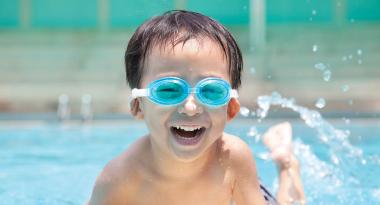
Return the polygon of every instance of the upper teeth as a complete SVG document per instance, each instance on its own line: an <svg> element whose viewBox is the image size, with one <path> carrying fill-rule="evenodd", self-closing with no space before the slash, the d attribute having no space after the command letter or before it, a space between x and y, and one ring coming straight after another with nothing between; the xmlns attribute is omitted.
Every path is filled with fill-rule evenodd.
<svg viewBox="0 0 380 205"><path fill-rule="evenodd" d="M198 130L202 128L201 126L174 126L178 129L181 129L185 131L191 131Z"/></svg>

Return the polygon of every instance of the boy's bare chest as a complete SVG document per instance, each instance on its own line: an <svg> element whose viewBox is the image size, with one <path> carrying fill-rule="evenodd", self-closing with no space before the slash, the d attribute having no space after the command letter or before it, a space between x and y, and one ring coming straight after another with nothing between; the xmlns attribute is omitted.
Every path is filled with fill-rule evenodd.
<svg viewBox="0 0 380 205"><path fill-rule="evenodd" d="M171 205L195 205L193 204L202 205L229 205L232 195L232 178L229 173L224 172L212 175L206 175L193 180L182 180L175 181L155 180L143 178L135 182L137 182L132 192L129 192L127 199L128 203L126 204L141 205L146 205L160 204Z"/></svg>

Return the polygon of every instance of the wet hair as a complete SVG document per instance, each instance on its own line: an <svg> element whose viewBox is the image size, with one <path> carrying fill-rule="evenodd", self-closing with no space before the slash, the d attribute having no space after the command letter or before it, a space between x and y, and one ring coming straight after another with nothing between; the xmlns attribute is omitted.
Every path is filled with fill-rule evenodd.
<svg viewBox="0 0 380 205"><path fill-rule="evenodd" d="M172 48L179 43L185 44L190 39L200 39L208 38L216 42L222 49L225 57L228 63L230 80L232 88L237 89L241 83L241 74L243 67L243 62L241 52L235 40L230 32L222 25L215 20L196 12L180 10L171 10L161 15L148 20L138 27L132 36L128 44L125 54L125 65L127 82L131 88L136 88L140 86L140 82L142 77L145 60L149 52L154 46L158 46L162 48L171 44Z"/></svg>

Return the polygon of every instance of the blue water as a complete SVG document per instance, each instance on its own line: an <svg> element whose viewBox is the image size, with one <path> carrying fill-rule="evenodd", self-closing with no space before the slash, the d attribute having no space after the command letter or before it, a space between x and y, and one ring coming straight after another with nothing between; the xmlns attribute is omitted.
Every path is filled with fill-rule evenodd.
<svg viewBox="0 0 380 205"><path fill-rule="evenodd" d="M52 124L18 125L0 125L0 204L14 205L61 204L82 204L88 199L97 176L107 162L128 147L130 143L146 132L145 126L141 122L128 121L121 123L100 123L89 125L70 124L72 125ZM332 124L338 128L350 133L349 142L354 146L361 149L367 163L358 163L348 171L339 167L344 165L335 165L331 162L329 150L325 145L318 140L316 131L299 122L291 122L294 129L295 151L302 164L302 176L309 204L380 204L380 148L380 122L375 120L367 122L351 122L348 126L342 120ZM260 141L256 141L256 137L247 134L254 124L257 132L262 134L272 123L268 122L258 123L247 119L234 122L226 127L227 132L241 136L251 147L256 157L258 172L262 182L272 191L276 190L277 171L273 163L260 157L266 150Z"/></svg>

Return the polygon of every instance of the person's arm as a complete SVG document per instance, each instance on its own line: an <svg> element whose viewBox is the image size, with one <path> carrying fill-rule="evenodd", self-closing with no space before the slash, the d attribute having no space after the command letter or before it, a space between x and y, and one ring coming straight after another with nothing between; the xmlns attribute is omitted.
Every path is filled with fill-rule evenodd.
<svg viewBox="0 0 380 205"><path fill-rule="evenodd" d="M245 143L239 142L234 145L235 155L232 151L231 155L234 168L235 176L235 180L233 190L233 200L236 205L266 205L265 200L263 195L261 191L260 192L260 187L257 175L256 167L254 158L250 149Z"/></svg>

